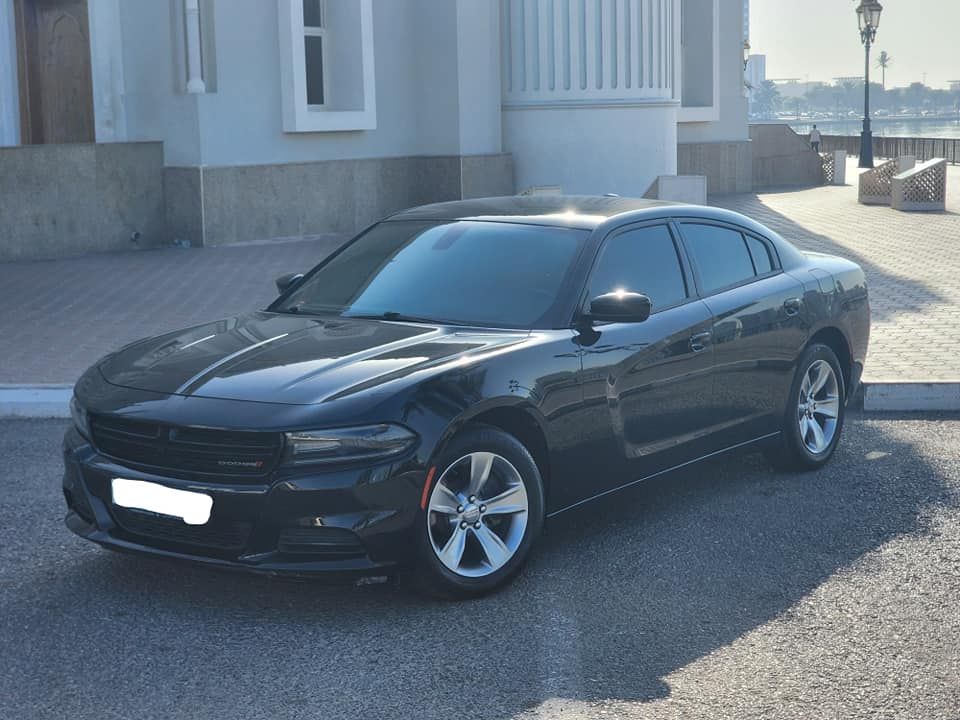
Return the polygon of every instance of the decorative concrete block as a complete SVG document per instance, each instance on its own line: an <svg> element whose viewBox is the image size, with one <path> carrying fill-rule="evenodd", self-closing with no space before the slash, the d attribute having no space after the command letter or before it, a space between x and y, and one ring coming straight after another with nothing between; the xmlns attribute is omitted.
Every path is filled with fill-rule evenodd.
<svg viewBox="0 0 960 720"><path fill-rule="evenodd" d="M892 177L891 205L894 209L902 211L946 211L947 163L945 159L933 159Z"/></svg>
<svg viewBox="0 0 960 720"><path fill-rule="evenodd" d="M901 171L900 166L900 160L893 159L871 169L866 170L859 175L859 185L858 200L861 204L872 205L889 205L891 201L891 192L892 178Z"/></svg>

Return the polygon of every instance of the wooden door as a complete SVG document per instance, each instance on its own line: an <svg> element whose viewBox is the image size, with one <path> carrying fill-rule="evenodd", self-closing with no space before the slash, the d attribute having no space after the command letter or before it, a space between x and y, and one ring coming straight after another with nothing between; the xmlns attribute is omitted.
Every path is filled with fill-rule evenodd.
<svg viewBox="0 0 960 720"><path fill-rule="evenodd" d="M87 0L15 0L18 48L22 142L28 144L93 142L95 138Z"/></svg>

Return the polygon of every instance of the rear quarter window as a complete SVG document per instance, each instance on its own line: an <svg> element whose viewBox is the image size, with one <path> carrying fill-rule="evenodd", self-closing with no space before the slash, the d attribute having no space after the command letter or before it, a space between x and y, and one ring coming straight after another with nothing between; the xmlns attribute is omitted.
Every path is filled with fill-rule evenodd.
<svg viewBox="0 0 960 720"><path fill-rule="evenodd" d="M745 236L750 254L754 263L757 275L763 275L767 273L772 272L775 267L771 256L771 252L766 243L756 238L749 236Z"/></svg>

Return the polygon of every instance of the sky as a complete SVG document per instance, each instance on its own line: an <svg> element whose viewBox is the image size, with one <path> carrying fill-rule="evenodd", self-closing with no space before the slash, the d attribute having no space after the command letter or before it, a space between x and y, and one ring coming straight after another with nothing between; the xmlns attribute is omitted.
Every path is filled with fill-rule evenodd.
<svg viewBox="0 0 960 720"><path fill-rule="evenodd" d="M860 42L855 9L859 3L852 0L750 0L750 34L751 52L767 55L767 79L793 78L831 82L833 78L841 76L862 76L864 71L863 47ZM878 32L871 72L871 80L881 81L879 71L875 67L875 55L885 49L893 59L887 73L887 87L905 86L926 76L927 85L946 88L950 80L960 80L960 0L880 0L884 8Z"/></svg>

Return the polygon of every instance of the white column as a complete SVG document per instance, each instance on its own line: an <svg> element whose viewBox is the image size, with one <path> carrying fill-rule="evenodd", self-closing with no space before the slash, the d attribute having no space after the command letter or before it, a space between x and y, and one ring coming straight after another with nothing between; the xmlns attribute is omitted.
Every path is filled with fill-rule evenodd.
<svg viewBox="0 0 960 720"><path fill-rule="evenodd" d="M0 146L20 145L18 76L17 71L18 64L17 58L13 0L0 0Z"/></svg>
<svg viewBox="0 0 960 720"><path fill-rule="evenodd" d="M197 94L205 93L206 87L202 75L202 63L200 18L199 0L184 0L186 37L187 92Z"/></svg>
<svg viewBox="0 0 960 720"><path fill-rule="evenodd" d="M123 39L121 29L120 0L89 0L88 6L95 129L96 142L117 142L127 140L125 102L125 86L123 60Z"/></svg>
<svg viewBox="0 0 960 720"><path fill-rule="evenodd" d="M486 0L456 0L456 18L459 148L460 154L481 154L502 152L500 111L501 81L499 72L500 58L500 16L497 4Z"/></svg>

